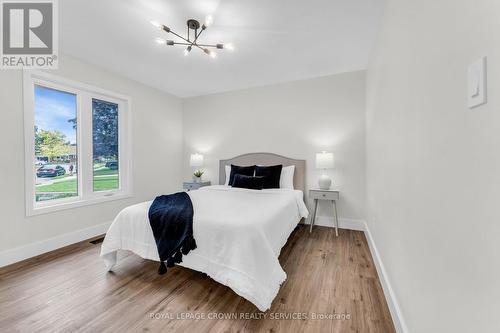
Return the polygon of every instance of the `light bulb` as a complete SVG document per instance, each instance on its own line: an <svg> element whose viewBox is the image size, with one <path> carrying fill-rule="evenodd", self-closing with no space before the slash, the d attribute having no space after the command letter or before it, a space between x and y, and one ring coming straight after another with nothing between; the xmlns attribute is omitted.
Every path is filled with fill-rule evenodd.
<svg viewBox="0 0 500 333"><path fill-rule="evenodd" d="M234 50L234 45L231 43L228 43L224 44L224 49L226 49L232 51Z"/></svg>
<svg viewBox="0 0 500 333"><path fill-rule="evenodd" d="M150 23L157 28L161 28L161 24L159 22L152 20L151 19Z"/></svg>
<svg viewBox="0 0 500 333"><path fill-rule="evenodd" d="M161 45L166 44L166 40L165 40L161 38L157 38L155 39L156 43Z"/></svg>
<svg viewBox="0 0 500 333"><path fill-rule="evenodd" d="M204 25L207 27L209 27L213 22L213 16L211 15L207 15L205 19L205 21Z"/></svg>
<svg viewBox="0 0 500 333"><path fill-rule="evenodd" d="M184 56L185 56L189 55L190 51L187 49L185 49L184 52Z"/></svg>
<svg viewBox="0 0 500 333"><path fill-rule="evenodd" d="M211 58L216 58L217 57L217 53L213 51L212 50L209 54Z"/></svg>

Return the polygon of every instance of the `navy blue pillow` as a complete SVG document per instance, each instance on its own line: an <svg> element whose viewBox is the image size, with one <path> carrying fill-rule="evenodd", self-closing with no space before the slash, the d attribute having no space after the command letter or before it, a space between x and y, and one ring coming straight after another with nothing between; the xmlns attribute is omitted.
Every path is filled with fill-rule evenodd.
<svg viewBox="0 0 500 333"><path fill-rule="evenodd" d="M231 170L228 185L232 186L233 185L234 177L238 174L248 176L253 176L254 174L255 169L256 165L250 166L241 166L231 165Z"/></svg>
<svg viewBox="0 0 500 333"><path fill-rule="evenodd" d="M263 189L271 188L280 188L280 178L283 165L275 165L273 166L255 166L255 176L264 177L264 184Z"/></svg>
<svg viewBox="0 0 500 333"><path fill-rule="evenodd" d="M239 174L236 174L233 181L233 185L231 186L238 188L244 188L256 190L261 190L263 189L264 181L265 177L252 176L248 176Z"/></svg>

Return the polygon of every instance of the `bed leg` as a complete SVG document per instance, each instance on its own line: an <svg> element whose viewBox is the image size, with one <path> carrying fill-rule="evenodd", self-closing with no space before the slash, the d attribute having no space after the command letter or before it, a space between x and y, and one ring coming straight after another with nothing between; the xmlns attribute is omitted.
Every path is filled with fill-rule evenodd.
<svg viewBox="0 0 500 333"><path fill-rule="evenodd" d="M117 260L117 252L115 251L116 252L109 253L105 255L102 257L104 261L105 265L107 271L112 271L112 269L115 265Z"/></svg>

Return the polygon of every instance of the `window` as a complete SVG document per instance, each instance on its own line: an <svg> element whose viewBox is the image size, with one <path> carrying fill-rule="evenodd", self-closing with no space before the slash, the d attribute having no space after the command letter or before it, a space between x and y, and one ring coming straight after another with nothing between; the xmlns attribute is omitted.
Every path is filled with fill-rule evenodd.
<svg viewBox="0 0 500 333"><path fill-rule="evenodd" d="M119 163L118 165L119 153L118 149L119 145L118 137L119 135L118 128L118 104L112 103L97 99L92 99L92 116L93 144L93 191L100 191L119 189Z"/></svg>
<svg viewBox="0 0 500 333"><path fill-rule="evenodd" d="M34 85L34 116L35 120L34 133L34 142L35 146L34 157L36 183L35 188L35 201L38 202L78 196L77 175L75 168L77 161L76 123L77 111L77 101L76 94L41 86Z"/></svg>
<svg viewBox="0 0 500 333"><path fill-rule="evenodd" d="M70 81L42 72L26 72L24 76L26 157L26 209L27 215L37 214L127 197L131 195L129 129L128 119L129 105L129 98L94 87Z"/></svg>

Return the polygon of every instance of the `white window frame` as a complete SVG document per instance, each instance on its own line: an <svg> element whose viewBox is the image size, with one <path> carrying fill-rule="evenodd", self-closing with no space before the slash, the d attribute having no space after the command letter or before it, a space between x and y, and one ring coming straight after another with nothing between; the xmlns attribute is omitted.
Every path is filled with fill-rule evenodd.
<svg viewBox="0 0 500 333"><path fill-rule="evenodd" d="M90 85L70 80L41 71L25 70L23 74L24 104L25 165L25 197L26 215L30 216L88 205L98 204L104 202L132 197L132 172L131 117L130 113L131 107L131 101L130 97L106 90ZM77 96L77 148L78 196L66 198L36 202L35 197L35 187L36 181L34 131L35 122L34 115L34 89L35 85L46 87L74 94ZM115 190L93 192L93 188L92 119L92 98L118 104L119 109L118 113L119 167L119 188Z"/></svg>

